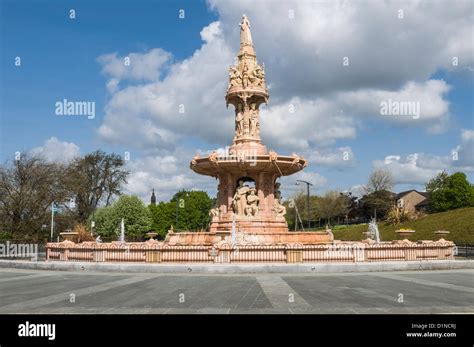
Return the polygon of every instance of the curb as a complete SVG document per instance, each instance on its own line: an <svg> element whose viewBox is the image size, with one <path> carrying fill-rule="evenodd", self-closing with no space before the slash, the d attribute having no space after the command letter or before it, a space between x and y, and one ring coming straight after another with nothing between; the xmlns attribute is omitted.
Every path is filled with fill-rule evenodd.
<svg viewBox="0 0 474 347"><path fill-rule="evenodd" d="M474 269L474 260L431 260L402 262L398 261L386 262L354 263L273 264L201 264L197 263L179 264L146 264L112 263L70 262L60 262L56 261L38 262L11 260L0 260L0 268L39 270L74 271L107 272L157 273L210 273L221 274L285 273L330 273L353 272L411 271L418 270L422 271L431 270Z"/></svg>

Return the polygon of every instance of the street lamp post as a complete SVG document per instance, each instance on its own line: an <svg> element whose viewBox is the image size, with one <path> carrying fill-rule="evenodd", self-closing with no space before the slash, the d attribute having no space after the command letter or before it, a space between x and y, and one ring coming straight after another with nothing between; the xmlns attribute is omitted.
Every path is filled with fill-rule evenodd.
<svg viewBox="0 0 474 347"><path fill-rule="evenodd" d="M300 181L301 183L305 183L307 187L307 212L308 226L308 230L310 227L310 188L308 188L314 184L312 184L304 180L297 180L295 185L299 185Z"/></svg>

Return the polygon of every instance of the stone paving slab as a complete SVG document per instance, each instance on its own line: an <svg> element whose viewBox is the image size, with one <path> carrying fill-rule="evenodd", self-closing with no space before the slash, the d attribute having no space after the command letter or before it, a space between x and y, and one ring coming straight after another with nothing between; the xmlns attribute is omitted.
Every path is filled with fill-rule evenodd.
<svg viewBox="0 0 474 347"><path fill-rule="evenodd" d="M105 314L334 314L382 314L425 313L429 314L450 313L474 313L474 292L472 284L474 270L446 270L409 272L324 273L250 274L200 274L106 273L21 270L15 269L0 269L0 313ZM71 292L76 296L74 302L69 301ZM403 294L403 300L399 301L399 294Z"/></svg>
<svg viewBox="0 0 474 347"><path fill-rule="evenodd" d="M472 304L474 300L474 293L466 292L464 286L441 287L436 283L425 281L421 283L394 273L388 274L384 273L376 274L371 273L363 276L347 276L343 277L331 276L325 277L324 281L314 277L282 277L286 282L308 302L313 306L330 309L335 301L340 306L370 307L375 306L385 309L425 306L429 307L446 306L463 306ZM419 272L418 278L423 278L424 272ZM391 277L381 277L387 275Z"/></svg>
<svg viewBox="0 0 474 347"><path fill-rule="evenodd" d="M15 260L0 260L0 268L26 269L37 270L48 270L98 272L169 273L220 273L224 274L241 273L324 273L357 272L403 271L426 270L474 269L474 260L441 260L403 261L365 262L359 263L322 263L288 264L284 263L232 264L214 264L192 263L186 264L178 263L174 264L170 263L153 264L149 263L105 263L83 262L62 262L58 261L38 262Z"/></svg>

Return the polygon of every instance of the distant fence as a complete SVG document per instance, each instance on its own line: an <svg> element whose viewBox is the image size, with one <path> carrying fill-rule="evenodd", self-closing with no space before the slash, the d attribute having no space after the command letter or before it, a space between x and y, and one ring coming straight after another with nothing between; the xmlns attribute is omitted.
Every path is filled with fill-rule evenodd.
<svg viewBox="0 0 474 347"><path fill-rule="evenodd" d="M459 243L459 245L457 242L457 254L455 254L459 257L472 258L474 258L474 244Z"/></svg>
<svg viewBox="0 0 474 347"><path fill-rule="evenodd" d="M88 242L77 244L70 242L52 243L46 246L46 259L52 261L119 262L181 263L186 262L221 263L256 263L260 262L273 263L335 262L407 261L445 259L454 259L454 244L449 242L395 243L366 244L360 243L344 243L321 245L236 245L224 244L217 247L210 245L169 245L158 242L128 243L98 243Z"/></svg>

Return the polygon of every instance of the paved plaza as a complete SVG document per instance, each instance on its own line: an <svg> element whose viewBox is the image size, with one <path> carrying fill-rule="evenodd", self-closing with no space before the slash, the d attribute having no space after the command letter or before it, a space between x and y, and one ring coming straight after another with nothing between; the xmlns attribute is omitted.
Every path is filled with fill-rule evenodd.
<svg viewBox="0 0 474 347"><path fill-rule="evenodd" d="M323 313L327 314L362 313L474 313L474 269L459 270L339 273L285 274L181 274L80 272L0 269L0 313L80 313L103 314L126 313L163 313L167 314L184 313Z"/></svg>

